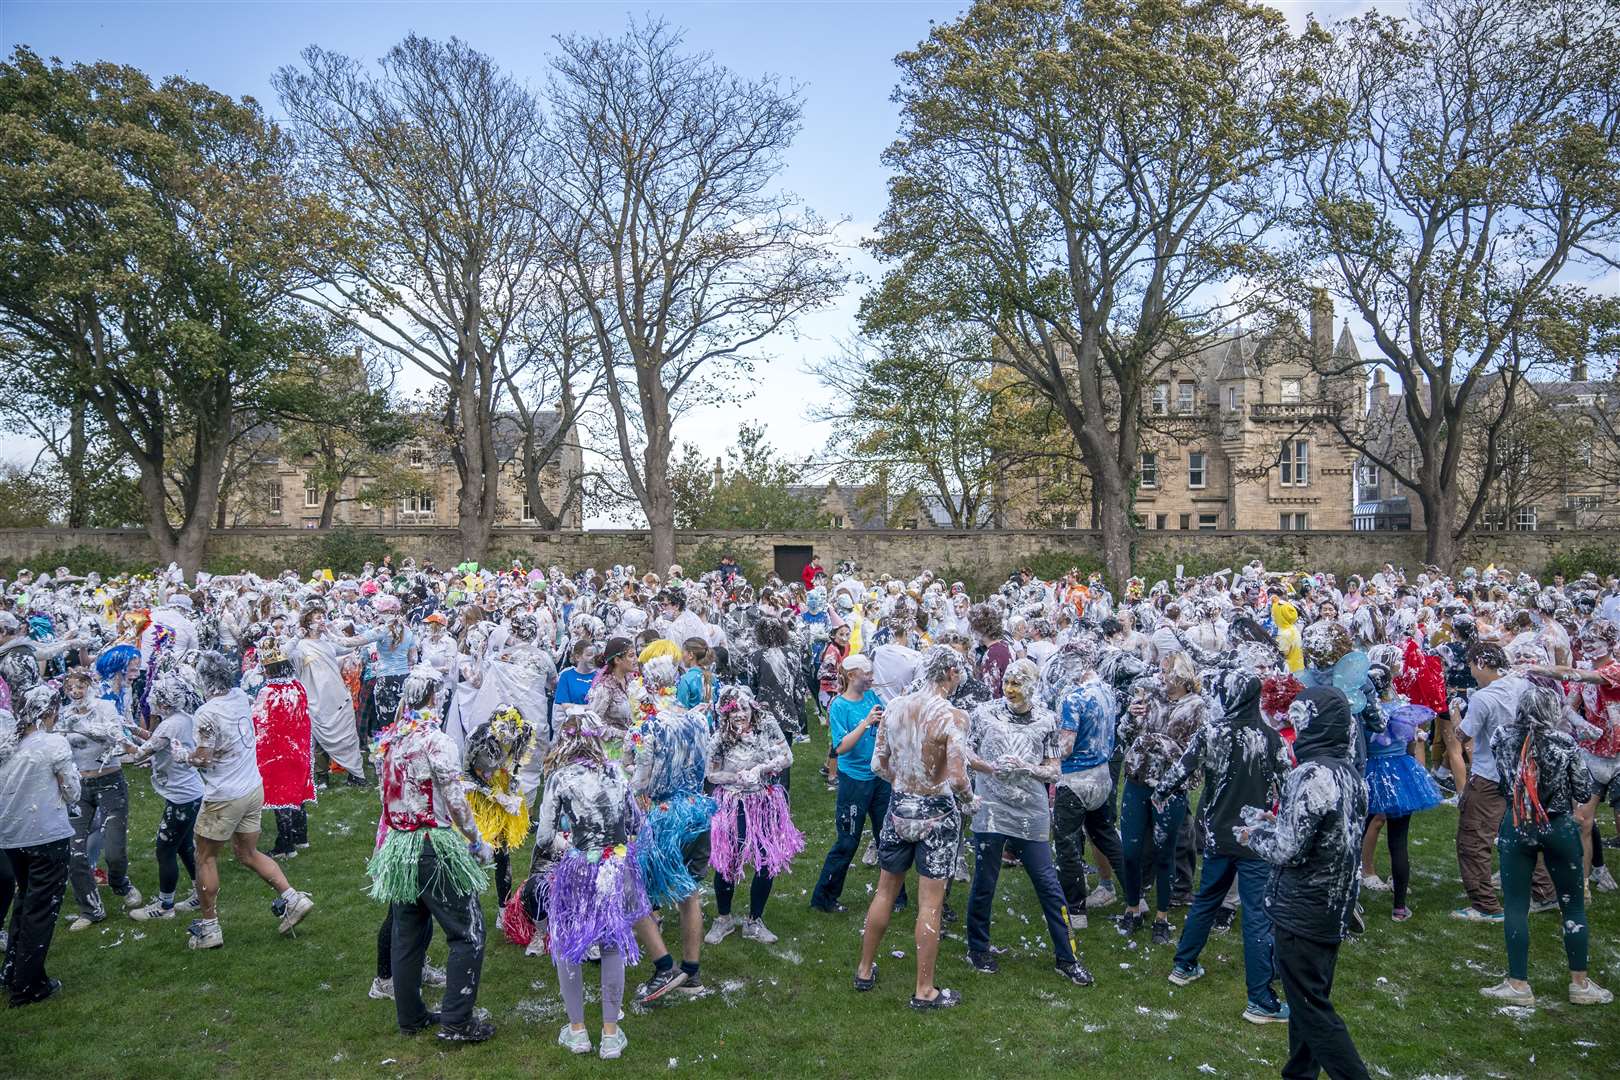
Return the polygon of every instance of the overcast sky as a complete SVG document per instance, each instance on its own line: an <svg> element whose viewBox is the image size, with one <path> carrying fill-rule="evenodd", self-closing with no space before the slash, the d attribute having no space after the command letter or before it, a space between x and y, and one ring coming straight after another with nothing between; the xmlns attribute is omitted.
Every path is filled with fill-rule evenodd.
<svg viewBox="0 0 1620 1080"><path fill-rule="evenodd" d="M952 19L966 4L929 2L547 3L235 2L99 3L0 1L0 28L8 54L17 43L70 62L106 60L137 66L156 78L175 73L233 95L253 95L280 116L269 76L311 42L373 61L410 31L433 37L459 36L538 89L544 80L545 60L556 33L619 33L631 17L649 13L685 30L689 48L712 52L720 62L745 75L775 74L803 86L804 129L789 153L782 183L825 218L850 222L843 232L852 271L869 277L876 268L855 246L884 208L886 173L878 158L896 132L896 110L888 98L895 82L894 55L925 38L931 21ZM852 332L854 312L865 286L858 276L838 305L803 320L796 335L783 335L769 345L770 361L752 382L756 393L744 410L765 420L772 443L795 458L817 455L829 432L804 418L806 404L822 394L808 367ZM677 427L676 438L696 443L713 457L730 444L740 411L729 408L691 413ZM1327 23L1371 4L1326 1L1279 4L1298 27L1311 11ZM5 458L32 456L26 442L0 443ZM1378 5L1404 10L1404 0Z"/></svg>

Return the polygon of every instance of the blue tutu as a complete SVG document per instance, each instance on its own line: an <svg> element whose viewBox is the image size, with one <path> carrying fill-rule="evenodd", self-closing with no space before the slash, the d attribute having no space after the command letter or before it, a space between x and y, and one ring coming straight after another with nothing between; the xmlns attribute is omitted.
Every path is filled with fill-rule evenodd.
<svg viewBox="0 0 1620 1080"><path fill-rule="evenodd" d="M1443 800L1440 791L1425 769L1409 754L1403 752L1369 758L1366 767L1369 814L1390 817L1403 817L1438 805Z"/></svg>
<svg viewBox="0 0 1620 1080"><path fill-rule="evenodd" d="M652 906L662 907L679 903L698 889L699 881L687 866L685 848L693 841L707 833L715 806L714 799L702 795L675 795L654 803L647 814L638 837L638 855L643 883Z"/></svg>

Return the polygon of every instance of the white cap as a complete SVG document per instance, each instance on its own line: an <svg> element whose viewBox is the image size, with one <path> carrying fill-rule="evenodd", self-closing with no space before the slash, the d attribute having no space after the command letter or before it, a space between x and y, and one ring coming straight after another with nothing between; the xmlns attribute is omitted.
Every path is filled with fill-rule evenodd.
<svg viewBox="0 0 1620 1080"><path fill-rule="evenodd" d="M847 673L862 671L870 673L872 669L872 661L862 653L853 653L842 660L840 667Z"/></svg>

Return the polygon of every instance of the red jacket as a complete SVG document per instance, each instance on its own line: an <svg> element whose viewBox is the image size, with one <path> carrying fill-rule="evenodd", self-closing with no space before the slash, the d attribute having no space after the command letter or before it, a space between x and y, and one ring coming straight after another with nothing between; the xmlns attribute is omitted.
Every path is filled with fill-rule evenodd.
<svg viewBox="0 0 1620 1080"><path fill-rule="evenodd" d="M802 582L807 590L814 587L814 579L816 575L825 573L824 568L818 566L811 562L804 567L801 574Z"/></svg>

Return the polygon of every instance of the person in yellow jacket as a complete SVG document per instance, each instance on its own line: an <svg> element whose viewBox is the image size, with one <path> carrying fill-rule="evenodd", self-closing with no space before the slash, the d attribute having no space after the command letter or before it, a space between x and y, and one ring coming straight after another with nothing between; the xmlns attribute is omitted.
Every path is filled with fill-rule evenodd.
<svg viewBox="0 0 1620 1080"><path fill-rule="evenodd" d="M1277 628L1275 639L1277 648L1283 653L1290 672L1297 672L1304 667L1301 632L1298 625L1299 615L1298 610L1293 603L1281 597L1274 597L1271 606L1272 619Z"/></svg>

